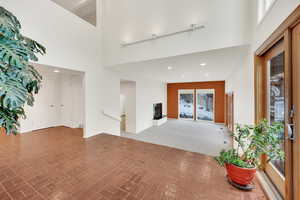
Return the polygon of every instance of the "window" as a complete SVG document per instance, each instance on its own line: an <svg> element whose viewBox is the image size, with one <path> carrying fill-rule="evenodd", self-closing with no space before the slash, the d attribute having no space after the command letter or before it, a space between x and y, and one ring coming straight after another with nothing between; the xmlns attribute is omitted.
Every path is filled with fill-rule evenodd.
<svg viewBox="0 0 300 200"><path fill-rule="evenodd" d="M214 89L198 89L200 90L196 90L196 120L214 121Z"/></svg>
<svg viewBox="0 0 300 200"><path fill-rule="evenodd" d="M258 23L260 23L266 14L269 10L276 0L258 0Z"/></svg>
<svg viewBox="0 0 300 200"><path fill-rule="evenodd" d="M194 118L194 90L179 90L179 99L178 103L179 109L179 118L182 119L186 119L193 120Z"/></svg>

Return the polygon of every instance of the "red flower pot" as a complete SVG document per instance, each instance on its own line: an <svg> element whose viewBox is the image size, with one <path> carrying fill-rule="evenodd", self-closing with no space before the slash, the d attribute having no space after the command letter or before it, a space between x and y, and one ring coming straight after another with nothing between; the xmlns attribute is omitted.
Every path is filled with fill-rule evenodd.
<svg viewBox="0 0 300 200"><path fill-rule="evenodd" d="M243 168L236 166L232 164L226 164L226 167L227 173L230 179L234 182L240 185L246 186L247 185L251 183L254 177L256 172L256 168Z"/></svg>
<svg viewBox="0 0 300 200"><path fill-rule="evenodd" d="M2 134L6 134L6 132L4 128L0 127L0 132L1 136Z"/></svg>

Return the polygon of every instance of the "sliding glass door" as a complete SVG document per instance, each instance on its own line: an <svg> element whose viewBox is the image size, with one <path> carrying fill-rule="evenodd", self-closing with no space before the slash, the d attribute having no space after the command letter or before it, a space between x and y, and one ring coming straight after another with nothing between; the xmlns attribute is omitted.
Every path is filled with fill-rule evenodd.
<svg viewBox="0 0 300 200"><path fill-rule="evenodd" d="M179 117L180 119L184 119L193 120L194 118L194 90L179 90L178 96L179 95L178 99L179 109Z"/></svg>
<svg viewBox="0 0 300 200"><path fill-rule="evenodd" d="M284 52L282 52L268 60L267 65L267 83L268 99L267 108L268 112L267 113L267 117L270 123L279 122L283 124L285 123L285 97L284 93L285 89L284 84ZM285 173L284 165L284 161L277 160L279 161L273 161L271 162L273 166L280 173L283 177ZM284 151L284 131L281 135L282 142L281 146Z"/></svg>
<svg viewBox="0 0 300 200"><path fill-rule="evenodd" d="M198 89L200 90L196 90L196 120L213 121L214 121L214 90L212 89Z"/></svg>
<svg viewBox="0 0 300 200"><path fill-rule="evenodd" d="M277 160L269 162L266 155L262 156L263 169L277 189L286 200L296 200L300 199L300 145L300 129L298 126L300 122L299 110L300 106L300 78L300 23L299 25L300 8L297 8L263 44L256 52L255 59L255 118L256 124L263 119L267 119L271 123L278 122L283 124L284 129L278 137L282 140L280 146L285 153L285 157L284 161Z"/></svg>
<svg viewBox="0 0 300 200"><path fill-rule="evenodd" d="M197 120L210 121L214 121L214 111L215 97L215 93L214 89L184 89L178 91L178 118L180 119Z"/></svg>
<svg viewBox="0 0 300 200"><path fill-rule="evenodd" d="M284 40L279 42L266 52L262 58L262 79L261 85L263 94L262 103L262 116L268 120L270 124L275 123L282 123L285 128L278 137L282 140L281 147L285 154L285 161L278 160L267 162L268 158L265 156L263 160L264 162L264 170L283 197L286 197L286 188L290 183L292 175L291 172L291 166L292 162L291 157L292 153L291 148L291 142L289 138L289 131L287 127L289 127L291 115L290 114L291 102L290 95L291 97L290 88L291 82L289 65L286 65L286 53L284 47Z"/></svg>

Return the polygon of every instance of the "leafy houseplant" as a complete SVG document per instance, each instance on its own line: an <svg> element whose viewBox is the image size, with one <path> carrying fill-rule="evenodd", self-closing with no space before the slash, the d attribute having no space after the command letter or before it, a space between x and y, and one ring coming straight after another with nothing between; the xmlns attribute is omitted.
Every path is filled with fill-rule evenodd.
<svg viewBox="0 0 300 200"><path fill-rule="evenodd" d="M16 134L19 126L18 120L21 117L25 118L24 105L27 104L33 107L34 99L34 94L37 94L39 90L42 78L41 76L30 63L30 61L38 61L36 54L45 54L46 49L41 45L35 41L29 38L24 36L20 33L21 25L17 18L10 12L0 6L0 127L4 128L7 134L13 133Z"/></svg>
<svg viewBox="0 0 300 200"><path fill-rule="evenodd" d="M272 160L284 160L284 153L281 148L282 142L281 135L283 131L283 127L282 123L274 123L270 125L267 120L263 120L255 126L244 125L246 126L237 125L235 134L233 132L233 137L237 144L237 148L235 149L233 148L226 151L223 150L220 154L216 159L220 165L226 166L228 177L234 182L240 185L246 185L250 184L255 174L257 168L261 168L261 157L263 154L267 155L268 160L266 161L268 162Z"/></svg>

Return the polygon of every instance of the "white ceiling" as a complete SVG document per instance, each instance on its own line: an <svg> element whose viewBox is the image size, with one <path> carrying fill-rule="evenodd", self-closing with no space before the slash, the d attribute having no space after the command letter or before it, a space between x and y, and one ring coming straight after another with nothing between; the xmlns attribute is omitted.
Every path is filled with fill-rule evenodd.
<svg viewBox="0 0 300 200"><path fill-rule="evenodd" d="M136 76L134 77L139 77L171 83L172 82L184 82L205 81L209 81L226 80L236 68L242 64L243 60L247 54L249 49L249 45L239 46L191 54L179 56L165 58L133 63L112 66L109 68L122 74L131 74ZM206 63L206 66L201 66L201 63ZM172 70L169 70L168 67L172 67Z"/></svg>
<svg viewBox="0 0 300 200"><path fill-rule="evenodd" d="M156 59L178 55L182 55L247 44L251 43L252 23L252 8L254 8L254 0L104 0L102 14L104 19L102 22L105 30L103 33L103 43L105 48L104 55L104 61L106 65L112 65ZM180 34L158 40L138 44L125 48L121 48L121 43L126 42L130 42L151 37L152 34L162 35L163 34L175 32L189 27L192 24L206 25L204 29L188 33Z"/></svg>
<svg viewBox="0 0 300 200"><path fill-rule="evenodd" d="M96 6L96 0L51 0L54 2L73 13L81 18L94 25L96 25L96 11L97 13Z"/></svg>
<svg viewBox="0 0 300 200"><path fill-rule="evenodd" d="M45 75L45 74L50 75L66 75L79 76L83 76L84 74L84 72L78 71L62 68L50 66L36 63L33 64L33 65L36 69L39 72Z"/></svg>

